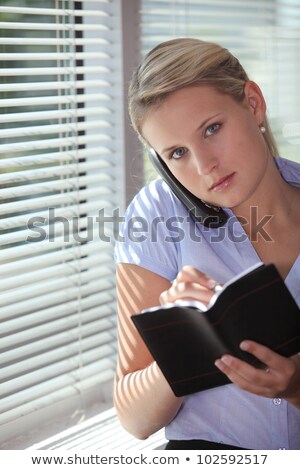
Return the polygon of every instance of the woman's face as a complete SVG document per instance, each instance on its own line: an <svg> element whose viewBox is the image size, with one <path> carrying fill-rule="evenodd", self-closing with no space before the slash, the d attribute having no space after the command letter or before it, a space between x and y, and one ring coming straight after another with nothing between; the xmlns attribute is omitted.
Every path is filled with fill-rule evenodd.
<svg viewBox="0 0 300 470"><path fill-rule="evenodd" d="M252 82L248 82L245 86L245 98L242 103L238 103L229 96L218 93L213 87L201 85L183 88L171 94L158 108L154 108L146 117L142 127L143 136L162 158L177 179L196 196L214 205L233 208L255 197L255 193L262 187L262 180L267 177L267 165L270 155L259 126L263 121L265 114L265 103L259 88Z"/></svg>

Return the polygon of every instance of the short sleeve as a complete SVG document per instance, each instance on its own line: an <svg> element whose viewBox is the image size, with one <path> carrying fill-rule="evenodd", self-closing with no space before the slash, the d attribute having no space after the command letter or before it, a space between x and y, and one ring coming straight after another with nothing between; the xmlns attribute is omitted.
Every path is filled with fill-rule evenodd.
<svg viewBox="0 0 300 470"><path fill-rule="evenodd" d="M176 214L174 206L174 198L166 184L161 180L155 180L140 191L130 204L125 214L115 248L115 259L116 263L132 263L149 270L169 280L173 280L176 276L178 272L177 253L177 247L171 232L168 228L168 221Z"/></svg>

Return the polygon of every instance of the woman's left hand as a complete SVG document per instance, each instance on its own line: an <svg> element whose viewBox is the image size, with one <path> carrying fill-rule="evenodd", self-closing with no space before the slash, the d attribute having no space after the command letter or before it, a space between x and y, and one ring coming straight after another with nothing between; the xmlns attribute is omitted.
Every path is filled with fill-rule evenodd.
<svg viewBox="0 0 300 470"><path fill-rule="evenodd" d="M227 375L230 380L241 388L249 392L269 398L281 397L300 408L300 356L296 355L289 358L284 357L278 354L266 347L253 341L247 340L240 344L241 349L250 353L266 365L266 369L258 369L243 361L233 356L226 354L216 361L215 364L221 371Z"/></svg>

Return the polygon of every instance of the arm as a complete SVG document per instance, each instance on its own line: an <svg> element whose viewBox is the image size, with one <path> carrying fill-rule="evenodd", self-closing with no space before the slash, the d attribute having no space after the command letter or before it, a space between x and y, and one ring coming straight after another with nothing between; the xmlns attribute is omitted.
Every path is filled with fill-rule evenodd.
<svg viewBox="0 0 300 470"><path fill-rule="evenodd" d="M131 315L149 307L159 305L159 297L162 291L170 287L169 281L141 267L131 264L119 264L117 270L117 289L119 322L118 326L119 340L118 364L114 392L114 401L117 413L124 428L138 438L144 439L169 423L177 413L183 400L175 396L130 319Z"/></svg>

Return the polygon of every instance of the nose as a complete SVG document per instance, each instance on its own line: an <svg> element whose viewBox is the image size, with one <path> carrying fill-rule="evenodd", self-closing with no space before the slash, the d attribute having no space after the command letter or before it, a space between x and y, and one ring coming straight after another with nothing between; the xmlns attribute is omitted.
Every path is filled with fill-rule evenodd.
<svg viewBox="0 0 300 470"><path fill-rule="evenodd" d="M194 155L194 160L196 168L197 174L200 176L209 175L218 165L218 161L217 157L211 154L209 154L197 151Z"/></svg>

